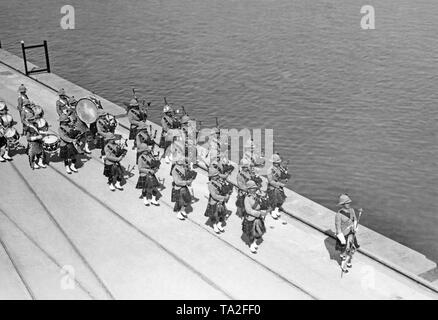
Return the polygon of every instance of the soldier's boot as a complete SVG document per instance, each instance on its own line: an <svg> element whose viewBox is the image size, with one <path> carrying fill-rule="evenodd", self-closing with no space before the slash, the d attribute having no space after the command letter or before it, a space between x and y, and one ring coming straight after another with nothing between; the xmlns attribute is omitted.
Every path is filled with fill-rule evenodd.
<svg viewBox="0 0 438 320"><path fill-rule="evenodd" d="M37 162L37 160L35 157L32 163L32 168L35 169L39 169L40 167Z"/></svg>
<svg viewBox="0 0 438 320"><path fill-rule="evenodd" d="M252 253L256 253L257 251L257 247L256 240L255 240L251 243L250 250Z"/></svg>
<svg viewBox="0 0 438 320"><path fill-rule="evenodd" d="M186 219L188 216L188 215L182 208L181 213Z"/></svg>
<svg viewBox="0 0 438 320"><path fill-rule="evenodd" d="M14 160L9 156L8 151L9 150L6 150L2 158L5 160L12 161L10 160Z"/></svg>
<svg viewBox="0 0 438 320"><path fill-rule="evenodd" d="M1 155L0 158L0 162L6 162L6 161Z"/></svg>
<svg viewBox="0 0 438 320"><path fill-rule="evenodd" d="M217 223L217 228L222 232L224 232L225 231L223 227L221 222Z"/></svg>
<svg viewBox="0 0 438 320"><path fill-rule="evenodd" d="M218 223L217 223L213 225L214 232L218 234L222 233L221 232L218 226Z"/></svg>
<svg viewBox="0 0 438 320"><path fill-rule="evenodd" d="M185 218L181 211L179 211L177 215L177 218L181 220L185 220Z"/></svg>
<svg viewBox="0 0 438 320"><path fill-rule="evenodd" d="M40 157L38 163L39 166L43 168L46 168L46 166L43 161L43 159L44 158Z"/></svg>
<svg viewBox="0 0 438 320"><path fill-rule="evenodd" d="M152 200L151 201L152 204L156 206L159 206L160 205L157 200L156 197L157 196L153 196Z"/></svg>
<svg viewBox="0 0 438 320"><path fill-rule="evenodd" d="M123 188L120 184L120 181L117 181L115 185L115 188L119 190L123 190Z"/></svg>
<svg viewBox="0 0 438 320"><path fill-rule="evenodd" d="M165 162L168 164L170 164L170 160L169 156L165 156Z"/></svg>
<svg viewBox="0 0 438 320"><path fill-rule="evenodd" d="M72 163L70 166L71 171L75 172L79 172L78 171L75 166L75 163Z"/></svg>
<svg viewBox="0 0 438 320"><path fill-rule="evenodd" d="M144 195L143 200L145 206L149 206L150 204L150 200L145 196Z"/></svg>
<svg viewBox="0 0 438 320"><path fill-rule="evenodd" d="M115 191L116 190L115 186L111 183L109 184L109 188L111 191Z"/></svg>
<svg viewBox="0 0 438 320"><path fill-rule="evenodd" d="M65 168L66 168L66 172L67 174L71 174L72 172L70 168L70 166L66 165Z"/></svg>
<svg viewBox="0 0 438 320"><path fill-rule="evenodd" d="M274 220L275 218L275 220L279 218L278 211L277 207L276 210L275 208L272 212L271 210L271 215Z"/></svg>

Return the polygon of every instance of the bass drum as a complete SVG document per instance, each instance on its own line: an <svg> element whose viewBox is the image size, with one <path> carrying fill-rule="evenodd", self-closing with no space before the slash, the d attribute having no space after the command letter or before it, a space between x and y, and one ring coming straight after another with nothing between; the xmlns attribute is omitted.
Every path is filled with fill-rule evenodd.
<svg viewBox="0 0 438 320"><path fill-rule="evenodd" d="M55 153L59 150L60 146L60 139L55 135L47 135L41 140L43 141L42 146L43 150L49 153Z"/></svg>
<svg viewBox="0 0 438 320"><path fill-rule="evenodd" d="M20 136L16 129L11 127L12 128L7 128L4 132L4 137L6 138L8 146L11 149L16 149L20 147L20 143L19 142Z"/></svg>
<svg viewBox="0 0 438 320"><path fill-rule="evenodd" d="M77 103L76 108L76 112L80 120L84 122L89 125L89 124L93 123L97 120L98 116L98 106L91 100L87 98L81 98Z"/></svg>

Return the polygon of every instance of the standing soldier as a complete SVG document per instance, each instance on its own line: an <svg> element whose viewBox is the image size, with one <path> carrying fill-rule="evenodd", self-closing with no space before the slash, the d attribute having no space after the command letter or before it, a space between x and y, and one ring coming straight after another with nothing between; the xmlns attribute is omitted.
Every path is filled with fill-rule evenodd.
<svg viewBox="0 0 438 320"><path fill-rule="evenodd" d="M33 119L31 123L26 127L26 138L28 142L27 151L29 159L29 163L32 169L46 168L46 165L44 163L44 151L42 146L42 142L43 136L39 131L37 127L37 119Z"/></svg>
<svg viewBox="0 0 438 320"><path fill-rule="evenodd" d="M69 115L72 111L72 107L69 99L65 92L64 88L60 88L58 92L59 98L56 102L56 110L58 115L61 116L61 114L65 114Z"/></svg>
<svg viewBox="0 0 438 320"><path fill-rule="evenodd" d="M248 190L248 183L251 179L250 164L249 160L245 158L241 159L239 171L236 178L237 182L238 192L236 202L236 206L237 210L236 215L242 218L245 216L245 212L244 199L247 194Z"/></svg>
<svg viewBox="0 0 438 320"><path fill-rule="evenodd" d="M218 234L225 231L222 225L225 220L226 214L225 202L230 198L228 193L224 194L223 189L224 180L219 176L219 172L217 169L209 170L209 176L210 180L208 184L208 189L210 194L208 203L207 208L204 215L209 218L213 225L214 231Z"/></svg>
<svg viewBox="0 0 438 320"><path fill-rule="evenodd" d="M17 108L20 114L21 114L21 110L23 109L24 105L24 103L26 100L29 101L29 99L26 92L28 92L27 91L26 87L22 84L21 84L18 89L19 94L18 99L18 103Z"/></svg>
<svg viewBox="0 0 438 320"><path fill-rule="evenodd" d="M247 190L248 194L244 197L245 214L244 218L242 222L242 231L247 237L249 241L250 245L250 250L252 253L256 253L258 248L257 240L258 242L262 237L266 231L264 221L267 211L261 209L256 192L257 192L258 186L254 181L250 180L247 184Z"/></svg>
<svg viewBox="0 0 438 320"><path fill-rule="evenodd" d="M177 214L177 218L184 221L187 216L188 207L189 207L192 201L191 195L188 186L190 186L193 180L187 178L186 171L185 163L185 159L182 155L177 158L175 165L172 170L173 185L171 198L171 202L175 202L174 210L173 211Z"/></svg>
<svg viewBox="0 0 438 320"><path fill-rule="evenodd" d="M337 241L336 244L336 250L340 251L341 263L342 272L348 272L348 268L352 268L352 258L355 251L360 247L356 238L356 233L358 229L358 220L354 209L349 205L353 202L347 194L341 194L339 198L338 206L342 207L337 212L335 218L335 225ZM359 217L362 213L362 209L359 209Z"/></svg>
<svg viewBox="0 0 438 320"><path fill-rule="evenodd" d="M34 116L33 105L29 100L24 100L23 102L23 106L21 109L20 117L21 119L23 130L23 136L25 133L26 127L30 124L29 119L33 119L35 115Z"/></svg>
<svg viewBox="0 0 438 320"><path fill-rule="evenodd" d="M12 128L14 124L13 117L8 113L8 109L6 104L4 101L0 101L0 162L5 162L5 160L11 161L12 159L9 155L9 148L7 140L5 136L3 135L7 132L5 131L9 128Z"/></svg>
<svg viewBox="0 0 438 320"><path fill-rule="evenodd" d="M136 138L139 129L146 128L147 112L147 108L144 104L140 105L135 98L130 101L130 109L128 112L128 117L130 124L130 129L129 140L134 140L133 151L136 147L137 149Z"/></svg>
<svg viewBox="0 0 438 320"><path fill-rule="evenodd" d="M279 211L285 201L286 197L284 191L285 182L283 179L283 173L281 165L282 161L278 153L273 154L270 161L274 164L269 170L267 175L268 181L268 193L271 209L272 207L271 215L273 219L278 219L281 215ZM283 219L284 225L286 223Z"/></svg>
<svg viewBox="0 0 438 320"><path fill-rule="evenodd" d="M144 149L141 154L138 160L139 178L137 183L136 188L142 190L142 195L145 206L149 206L151 203L156 206L159 206L158 199L162 196L158 189L159 183L156 174L157 170L159 169L160 161L156 159L153 155L148 149Z"/></svg>
<svg viewBox="0 0 438 320"><path fill-rule="evenodd" d="M58 131L60 140L60 150L59 154L60 158L64 160L64 163L66 171L69 175L73 172L78 172L76 165L77 160L76 158L78 153L75 145L76 139L72 136L75 135L75 131L71 122L71 118L65 114L61 114L60 119L59 117L60 126Z"/></svg>
<svg viewBox="0 0 438 320"><path fill-rule="evenodd" d="M126 150L123 150L116 141L121 139L121 135L111 134L107 139L107 143L105 146L105 151L104 170L103 174L108 178L109 189L112 191L119 190L123 190L123 188L120 184L123 178L123 170L120 164L120 162L126 154Z"/></svg>
<svg viewBox="0 0 438 320"><path fill-rule="evenodd" d="M170 163L169 152L169 148L171 145L173 140L173 136L169 133L169 130L173 129L174 125L173 112L172 108L170 105L166 104L163 109L163 113L161 121L162 129L163 127L162 133L161 146L164 150L163 154L164 154L166 163Z"/></svg>

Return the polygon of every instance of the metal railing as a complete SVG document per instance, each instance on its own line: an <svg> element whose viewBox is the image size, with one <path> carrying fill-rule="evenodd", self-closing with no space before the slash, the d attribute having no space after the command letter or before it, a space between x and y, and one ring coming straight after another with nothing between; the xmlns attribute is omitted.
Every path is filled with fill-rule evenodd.
<svg viewBox="0 0 438 320"><path fill-rule="evenodd" d="M35 45L25 46L24 41L21 41L21 45L24 64L24 67L26 76L27 76L33 73L47 72L49 73L51 72L50 68L50 64L48 50L47 41L45 40L44 39L43 44L37 45ZM26 50L36 49L37 48L44 48L45 57L46 63L46 68L28 70L28 67L26 55Z"/></svg>

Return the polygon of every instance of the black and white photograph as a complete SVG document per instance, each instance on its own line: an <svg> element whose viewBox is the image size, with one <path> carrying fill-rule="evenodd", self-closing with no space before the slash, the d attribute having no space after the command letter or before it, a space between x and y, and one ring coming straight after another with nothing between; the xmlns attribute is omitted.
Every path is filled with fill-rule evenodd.
<svg viewBox="0 0 438 320"><path fill-rule="evenodd" d="M30 0L26 1L0 0L0 300L133 300L171 302L159 308L178 318L268 317L272 309L263 303L305 300L438 300L438 0ZM277 305L288 311L293 306Z"/></svg>

